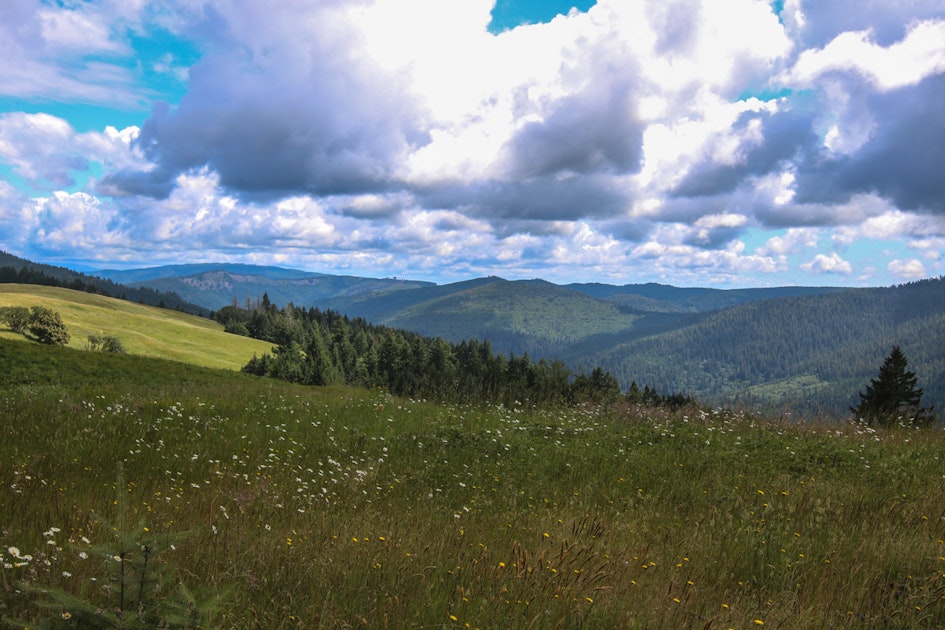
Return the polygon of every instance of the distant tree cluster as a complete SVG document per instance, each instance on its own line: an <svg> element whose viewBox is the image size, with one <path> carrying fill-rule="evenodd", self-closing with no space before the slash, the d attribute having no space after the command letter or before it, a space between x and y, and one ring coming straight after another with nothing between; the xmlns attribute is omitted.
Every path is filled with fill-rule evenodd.
<svg viewBox="0 0 945 630"><path fill-rule="evenodd" d="M6 324L12 331L32 338L41 343L52 345L67 345L70 340L70 335L59 313L43 306L34 306L30 308L14 306L0 308L0 321Z"/></svg>
<svg viewBox="0 0 945 630"><path fill-rule="evenodd" d="M370 324L360 318L351 319L335 312L287 306L279 309L264 295L261 301L246 308L228 306L214 313L214 317L230 332L276 343L272 353L254 357L242 371L310 385L347 384L368 387L382 387L394 394L463 403L485 401L507 404L575 404L585 402L610 402L624 399L616 379L601 368L575 375L559 360L533 362L527 355L505 357L494 352L488 341L468 340L456 344L406 331ZM662 397L646 388L646 399L637 389L633 402L660 403L683 403L684 397Z"/></svg>

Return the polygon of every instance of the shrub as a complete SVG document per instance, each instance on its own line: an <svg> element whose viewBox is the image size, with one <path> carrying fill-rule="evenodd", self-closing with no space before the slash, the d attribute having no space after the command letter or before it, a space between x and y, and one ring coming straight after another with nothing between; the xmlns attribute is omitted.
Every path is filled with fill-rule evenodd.
<svg viewBox="0 0 945 630"><path fill-rule="evenodd" d="M68 331L61 318L59 313L48 308L40 306L32 306L28 329L30 334L41 343L52 345L68 345L70 338Z"/></svg>
<svg viewBox="0 0 945 630"><path fill-rule="evenodd" d="M6 323L12 332L26 334L30 320L30 312L28 308L20 306L0 307L0 322Z"/></svg>
<svg viewBox="0 0 945 630"><path fill-rule="evenodd" d="M121 341L117 338L113 336L104 336L90 335L88 338L88 350L95 351L118 354L125 353L126 351Z"/></svg>

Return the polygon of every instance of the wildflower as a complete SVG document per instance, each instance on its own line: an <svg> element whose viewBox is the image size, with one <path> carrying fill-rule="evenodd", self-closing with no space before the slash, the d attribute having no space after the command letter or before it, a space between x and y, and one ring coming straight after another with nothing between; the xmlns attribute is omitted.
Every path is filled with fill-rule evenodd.
<svg viewBox="0 0 945 630"><path fill-rule="evenodd" d="M458 620L458 618L454 615L450 615L449 617L451 621L457 622Z"/></svg>
<svg viewBox="0 0 945 630"><path fill-rule="evenodd" d="M8 548L8 553L12 556L16 558L20 558L20 550L16 547L12 547L12 546Z"/></svg>
<svg viewBox="0 0 945 630"><path fill-rule="evenodd" d="M62 613L61 614L61 618L65 620L67 620L71 619L72 615L67 611Z"/></svg>
<svg viewBox="0 0 945 630"><path fill-rule="evenodd" d="M760 625L758 626L764 625L764 621L760 619L756 619L752 622L756 625Z"/></svg>

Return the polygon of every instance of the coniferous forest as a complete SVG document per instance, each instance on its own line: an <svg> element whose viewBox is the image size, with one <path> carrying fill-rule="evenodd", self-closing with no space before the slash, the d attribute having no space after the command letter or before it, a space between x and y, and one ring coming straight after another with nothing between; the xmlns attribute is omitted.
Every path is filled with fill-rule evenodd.
<svg viewBox="0 0 945 630"><path fill-rule="evenodd" d="M458 403L486 402L513 405L575 404L585 402L611 402L619 399L676 406L690 401L680 395L662 395L646 386L641 390L636 384L624 395L615 377L597 366L588 373L573 374L560 360L531 360L527 354L507 356L494 352L489 342L472 339L455 343L385 326L372 325L360 318L349 318L336 312L288 305L279 309L264 295L262 300L247 308L227 306L212 315L230 332L275 343L272 353L253 357L242 370L247 373L268 376L308 385L348 384L365 387L381 387L396 395Z"/></svg>

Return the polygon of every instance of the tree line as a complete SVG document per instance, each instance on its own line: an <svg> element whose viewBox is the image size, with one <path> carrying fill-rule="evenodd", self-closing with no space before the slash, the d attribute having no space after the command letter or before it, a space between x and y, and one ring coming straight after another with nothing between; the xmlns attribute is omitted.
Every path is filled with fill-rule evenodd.
<svg viewBox="0 0 945 630"><path fill-rule="evenodd" d="M245 308L235 305L222 308L211 315L229 332L272 342L275 346L272 352L253 357L243 368L243 372L312 385L348 384L365 387L381 387L396 395L458 403L557 404L601 403L622 400L647 404L683 405L693 401L681 395L664 396L646 386L641 390L635 383L626 394L622 393L615 377L598 366L588 373L573 373L559 360L531 360L528 354L506 356L494 352L488 340L470 339L455 343L385 326L374 325L361 318L351 318L333 311L289 305L279 308L264 294L261 300Z"/></svg>

